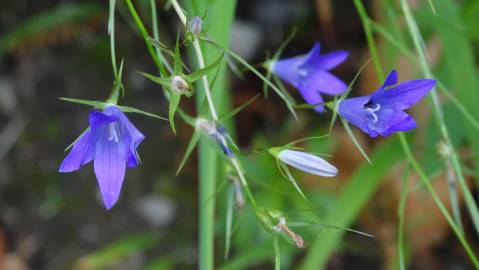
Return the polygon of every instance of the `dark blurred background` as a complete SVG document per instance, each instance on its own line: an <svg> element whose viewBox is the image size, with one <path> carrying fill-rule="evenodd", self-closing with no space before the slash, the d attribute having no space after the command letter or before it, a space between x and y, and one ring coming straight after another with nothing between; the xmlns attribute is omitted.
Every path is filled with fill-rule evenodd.
<svg viewBox="0 0 479 270"><path fill-rule="evenodd" d="M65 154L64 150L86 127L90 107L59 101L58 96L96 100L106 99L113 83L107 30L108 1L0 0L0 270L46 269L195 269L197 262L197 228L198 210L196 160L194 154L180 175L174 176L191 135L191 127L178 120L178 136L173 135L166 122L131 114L130 118L147 137L139 149L143 164L139 167L128 171L119 202L112 210L106 211L102 205L92 167L88 165L75 173L61 174L56 171ZM260 63L273 54L295 27L299 31L282 55L289 56L306 53L316 41L320 41L324 52L343 48L351 52L349 59L334 72L348 83L369 57L360 20L351 1L253 0L239 0L231 40L232 49L254 64ZM378 236L374 239L349 234L341 249L332 256L327 269L388 269L394 256L396 213L399 184L386 184L364 210L357 226ZM126 93L123 104L161 115L167 115L167 104L160 88L139 75L137 71L154 72L154 65L123 3L119 1L116 24L117 54L125 60L125 82ZM253 141L269 138L275 143L284 143L298 137L319 133L320 128L328 127L328 116L320 116L310 111L300 111L304 123L296 127L281 101L272 94L270 100L259 99L236 117L237 137L242 148L251 149ZM471 269L460 247L439 216L426 217L430 222L409 235L414 251L411 269ZM262 90L262 82L247 72L242 79L230 77L234 106L241 105ZM334 148L344 180L362 161L361 156L351 153L351 144L344 132L338 134ZM180 26L174 12L164 9L165 1L158 1L160 26L166 44L170 46ZM372 69L368 68L360 79L360 89L374 89L378 85ZM145 23L150 21L149 0L134 1ZM253 263L250 269L272 269L270 257ZM378 1L365 1L370 14L377 17L383 16L376 8ZM251 235L262 229L251 217L245 218L245 226L250 226ZM419 216L437 206L419 199ZM240 236L235 241L232 258L238 249L247 247ZM194 112L194 100L187 100L182 105L187 111ZM223 226L218 226L218 247L223 243ZM361 138L366 147L374 148L375 142ZM317 188L313 181L305 179L306 188ZM330 184L329 189L334 195L340 184ZM291 266L303 256L299 254L291 258ZM222 263L222 249L218 249L218 262ZM292 96L300 98L293 89ZM473 245L477 249L477 238Z"/></svg>

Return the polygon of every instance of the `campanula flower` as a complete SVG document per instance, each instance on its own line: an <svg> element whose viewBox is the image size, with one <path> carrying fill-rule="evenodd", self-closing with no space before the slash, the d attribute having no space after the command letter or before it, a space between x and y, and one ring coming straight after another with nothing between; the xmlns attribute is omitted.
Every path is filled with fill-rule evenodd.
<svg viewBox="0 0 479 270"><path fill-rule="evenodd" d="M295 168L311 174L320 176L329 177L333 177L338 174L338 169L323 159L315 155L306 152L294 150L286 149L282 149L277 155L278 159L284 163Z"/></svg>
<svg viewBox="0 0 479 270"><path fill-rule="evenodd" d="M349 88L344 82L329 72L331 70L346 60L348 56L348 51L337 51L322 55L320 55L320 44L316 43L309 53L295 57L273 61L270 66L271 71L276 75L298 89L300 93L306 102L311 105L315 105L315 111L320 112L324 111L324 106L320 105L323 101L321 94L332 95L332 96L340 94Z"/></svg>
<svg viewBox="0 0 479 270"><path fill-rule="evenodd" d="M339 104L338 113L349 122L359 128L371 137L383 136L387 136L394 132L409 131L416 128L416 123L413 118L403 111L416 103L432 89L435 85L437 81L430 79L423 79L407 81L397 85L397 73L394 69L387 77L383 85L376 91L368 96L346 99Z"/></svg>
<svg viewBox="0 0 479 270"><path fill-rule="evenodd" d="M100 189L105 206L108 210L117 202L125 175L126 166L131 167L136 167L140 162L137 152L137 148L145 137L129 120L123 112L116 105L109 105L102 111L94 110L90 112L89 119L89 128L74 144L72 149L63 161L59 169L60 172L70 172L78 170L80 167L87 164L93 160L95 173Z"/></svg>

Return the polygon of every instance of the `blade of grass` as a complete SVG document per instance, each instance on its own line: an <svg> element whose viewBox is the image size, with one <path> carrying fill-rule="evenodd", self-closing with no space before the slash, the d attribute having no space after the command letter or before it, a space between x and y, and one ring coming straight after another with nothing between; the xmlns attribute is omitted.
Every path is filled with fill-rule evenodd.
<svg viewBox="0 0 479 270"><path fill-rule="evenodd" d="M322 219L322 223L329 224L346 228L351 226L363 207L374 193L384 176L401 158L400 146L396 139L383 144L377 148L371 156L372 164L364 163L360 168L356 170L347 183L341 190L327 215ZM324 269L327 260L336 247L340 244L340 240L345 233L343 230L332 230L323 234L312 243L300 268L304 270Z"/></svg>
<svg viewBox="0 0 479 270"><path fill-rule="evenodd" d="M477 233L479 236L479 210L470 190L466 183L460 162L458 156L450 138L449 132L445 123L444 114L441 108L437 93L434 89L430 92L435 114L435 117L443 138L448 149L448 155L446 158L450 160L450 163L454 169L458 181L464 196L465 201ZM421 69L424 75L432 79L433 76L427 62L423 44L424 44L423 40L408 4L406 0L400 0L401 6L405 16L407 25L417 53ZM451 195L451 200L457 200L450 202L454 205L458 205L457 197ZM449 191L452 193L455 191Z"/></svg>
<svg viewBox="0 0 479 270"><path fill-rule="evenodd" d="M466 240L447 210L438 197L433 188L428 177L414 157L411 149L404 134L402 133L398 133L402 148L408 160L412 165L414 169L418 174L422 182L426 187L443 215L456 235L475 267L479 269L479 262L477 258ZM354 0L355 5L361 18L367 39L369 48L377 71L379 71L378 75L382 81L384 78L381 65L379 60L376 46L372 34L372 30L369 23L370 20L366 12L363 4L361 0Z"/></svg>
<svg viewBox="0 0 479 270"><path fill-rule="evenodd" d="M400 270L406 270L406 266L404 252L404 221L405 209L407 198L409 186L409 163L407 167L404 171L403 181L402 186L398 210L398 242L397 240L398 245L397 250L398 248L398 256L399 266Z"/></svg>

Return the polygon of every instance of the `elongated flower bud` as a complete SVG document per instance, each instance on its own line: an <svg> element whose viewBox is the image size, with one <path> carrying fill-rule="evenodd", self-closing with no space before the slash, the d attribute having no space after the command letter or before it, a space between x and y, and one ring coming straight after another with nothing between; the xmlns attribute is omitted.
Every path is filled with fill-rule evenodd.
<svg viewBox="0 0 479 270"><path fill-rule="evenodd" d="M283 162L295 168L315 175L327 177L335 177L338 173L338 169L323 159L315 155L308 153L300 151L284 149L278 153L277 157Z"/></svg>
<svg viewBox="0 0 479 270"><path fill-rule="evenodd" d="M195 16L193 19L188 22L188 32L190 32L194 37L198 37L200 34L202 30L202 20L199 16Z"/></svg>
<svg viewBox="0 0 479 270"><path fill-rule="evenodd" d="M175 76L172 78L171 85L171 90L180 95L187 94L190 89L190 85L180 76Z"/></svg>

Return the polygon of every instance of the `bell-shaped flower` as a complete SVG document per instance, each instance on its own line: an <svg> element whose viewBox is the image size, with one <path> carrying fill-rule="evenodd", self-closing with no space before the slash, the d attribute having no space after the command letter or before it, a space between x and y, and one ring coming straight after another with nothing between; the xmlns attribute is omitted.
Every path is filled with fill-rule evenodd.
<svg viewBox="0 0 479 270"><path fill-rule="evenodd" d="M335 177L338 173L338 169L329 163L325 160L315 155L306 152L288 149L284 149L278 152L277 156L280 161L286 164L295 168L314 175L326 177Z"/></svg>
<svg viewBox="0 0 479 270"><path fill-rule="evenodd" d="M90 112L89 119L89 128L74 144L72 149L60 165L59 172L70 172L78 170L80 167L94 161L94 169L104 203L108 210L117 202L125 175L126 166L131 167L136 167L140 162L137 152L137 148L145 137L129 120L123 112L116 105L110 105L105 107L103 111L94 110Z"/></svg>
<svg viewBox="0 0 479 270"><path fill-rule="evenodd" d="M329 72L331 70L346 60L349 53L346 51L337 51L322 55L320 55L320 44L316 43L309 53L295 57L273 61L270 65L270 70L276 75L298 89L300 93L306 102L311 105L318 105L314 107L317 112L321 112L324 110L323 101L321 94L334 96L343 93L348 87L344 82Z"/></svg>
<svg viewBox="0 0 479 270"><path fill-rule="evenodd" d="M423 79L407 81L397 85L397 73L394 69L387 77L383 85L376 91L370 95L361 97L346 99L339 104L338 113L349 122L359 128L371 137L383 136L387 136L394 132L409 131L416 128L416 122L412 117L404 111L416 103L436 86L436 81L431 79Z"/></svg>

